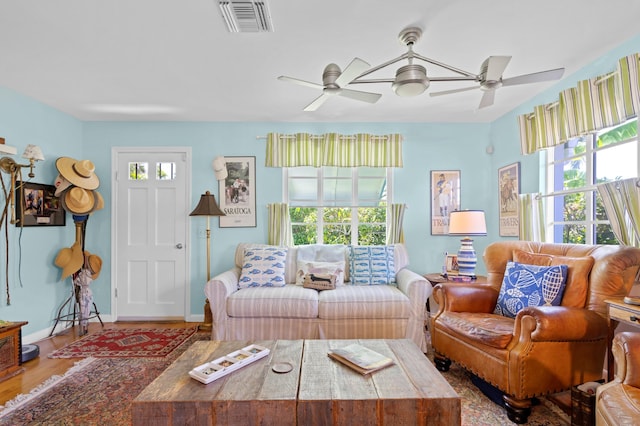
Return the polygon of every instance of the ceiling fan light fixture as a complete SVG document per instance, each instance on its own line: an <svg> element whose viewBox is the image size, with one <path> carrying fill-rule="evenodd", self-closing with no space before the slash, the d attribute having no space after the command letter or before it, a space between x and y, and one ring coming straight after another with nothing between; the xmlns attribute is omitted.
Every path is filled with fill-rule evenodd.
<svg viewBox="0 0 640 426"><path fill-rule="evenodd" d="M396 77L392 87L396 95L403 97L410 97L422 94L430 85L430 81L427 77L425 67L417 64L409 64L398 69L396 73Z"/></svg>

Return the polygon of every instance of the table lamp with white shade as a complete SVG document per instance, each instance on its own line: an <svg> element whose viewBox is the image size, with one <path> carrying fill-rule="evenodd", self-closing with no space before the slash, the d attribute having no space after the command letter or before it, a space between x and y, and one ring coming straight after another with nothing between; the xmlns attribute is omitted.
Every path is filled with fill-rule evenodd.
<svg viewBox="0 0 640 426"><path fill-rule="evenodd" d="M474 236L486 236L487 234L485 215L484 211L480 210L463 210L461 211L454 211L450 213L449 222L449 235L454 235L463 236L457 259L459 270L459 275L475 277L475 270L477 263L477 257L473 245L473 240L469 237Z"/></svg>

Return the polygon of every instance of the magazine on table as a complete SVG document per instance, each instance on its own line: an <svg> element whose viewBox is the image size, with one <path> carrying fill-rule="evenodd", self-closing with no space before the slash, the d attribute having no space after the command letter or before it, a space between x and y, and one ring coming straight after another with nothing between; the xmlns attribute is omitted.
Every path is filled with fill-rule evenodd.
<svg viewBox="0 0 640 426"><path fill-rule="evenodd" d="M335 348L328 351L328 356L348 366L364 375L368 374L394 364L392 359L370 349L358 344L351 344L342 348Z"/></svg>

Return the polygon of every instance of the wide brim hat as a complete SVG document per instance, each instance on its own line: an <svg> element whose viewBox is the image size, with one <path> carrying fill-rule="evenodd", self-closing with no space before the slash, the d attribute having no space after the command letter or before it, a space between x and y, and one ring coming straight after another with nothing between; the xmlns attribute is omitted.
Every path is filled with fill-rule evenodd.
<svg viewBox="0 0 640 426"><path fill-rule="evenodd" d="M68 157L59 157L56 161L56 167L61 175L63 177L74 185L83 189L94 190L99 187L99 179L95 173L95 165L89 160L78 160Z"/></svg>
<svg viewBox="0 0 640 426"><path fill-rule="evenodd" d="M61 280L63 280L74 273L78 271L82 268L84 261L83 254L79 243L74 243L71 248L62 248L57 255L54 262L56 266L62 268Z"/></svg>
<svg viewBox="0 0 640 426"><path fill-rule="evenodd" d="M86 215L94 211L97 203L94 191L74 186L66 190L61 194L60 199L63 208L70 213L77 215Z"/></svg>
<svg viewBox="0 0 640 426"><path fill-rule="evenodd" d="M98 255L92 254L87 251L84 252L85 260L85 267L89 267L88 268L91 274L91 278L94 280L97 279L101 271L102 265L102 259Z"/></svg>

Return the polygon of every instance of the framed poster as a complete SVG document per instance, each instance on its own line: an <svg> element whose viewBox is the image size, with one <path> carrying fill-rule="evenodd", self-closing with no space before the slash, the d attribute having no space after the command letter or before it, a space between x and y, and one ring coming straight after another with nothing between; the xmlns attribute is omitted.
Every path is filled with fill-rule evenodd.
<svg viewBox="0 0 640 426"><path fill-rule="evenodd" d="M66 222L66 213L61 204L59 198L55 196L55 186L28 182L16 181L15 200L16 200L15 207L16 227L44 226L65 226Z"/></svg>
<svg viewBox="0 0 640 426"><path fill-rule="evenodd" d="M219 225L221 228L240 227L256 227L256 189L255 166L255 157L234 157L224 156L225 164L228 174L226 178L219 181L219 190L220 208L227 216L219 216Z"/></svg>
<svg viewBox="0 0 640 426"><path fill-rule="evenodd" d="M431 170L431 177L430 193L431 203L431 235L448 235L449 216L451 211L455 211L460 209L460 178L461 174L459 170Z"/></svg>
<svg viewBox="0 0 640 426"><path fill-rule="evenodd" d="M519 236L519 205L520 183L520 163L516 162L507 166L503 167L498 170L498 184L499 192L498 196L499 202L499 236Z"/></svg>

